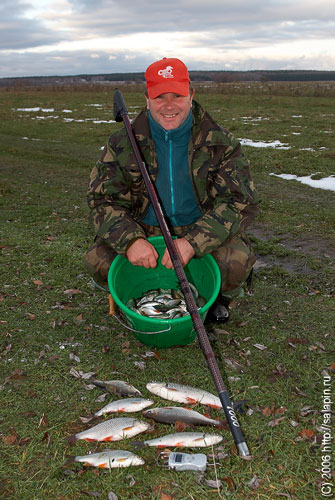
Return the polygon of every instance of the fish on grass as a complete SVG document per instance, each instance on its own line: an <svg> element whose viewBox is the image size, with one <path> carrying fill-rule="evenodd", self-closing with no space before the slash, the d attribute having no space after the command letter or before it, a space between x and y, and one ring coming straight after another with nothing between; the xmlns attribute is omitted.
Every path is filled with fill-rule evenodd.
<svg viewBox="0 0 335 500"><path fill-rule="evenodd" d="M142 414L144 417L149 418L157 422L169 424L173 424L177 422L182 422L188 425L208 425L223 428L227 427L224 422L209 418L196 411L187 408L177 407L163 407L161 408L154 408L144 411Z"/></svg>
<svg viewBox="0 0 335 500"><path fill-rule="evenodd" d="M81 456L75 456L72 460L79 462L84 463L85 466L92 466L100 468L109 468L107 469L142 465L146 462L142 458L135 454L129 451L123 450L105 450L98 453L94 453Z"/></svg>
<svg viewBox="0 0 335 500"><path fill-rule="evenodd" d="M94 414L95 417L98 417L104 414L115 413L119 412L126 413L138 412L150 406L154 403L152 400L141 398L124 398L110 403L105 406Z"/></svg>
<svg viewBox="0 0 335 500"><path fill-rule="evenodd" d="M191 448L212 446L221 442L223 438L220 434L214 434L198 432L180 432L159 437L141 442L133 442L132 444L139 447L146 446L150 446L159 448L172 447L184 447Z"/></svg>
<svg viewBox="0 0 335 500"><path fill-rule="evenodd" d="M222 405L219 397L214 395L211 393L204 390L185 385L175 383L153 382L149 382L146 386L150 392L164 399L186 404L193 404L200 403L215 409L222 409Z"/></svg>
<svg viewBox="0 0 335 500"><path fill-rule="evenodd" d="M88 429L78 433L69 438L70 444L78 440L84 440L89 442L94 441L116 441L132 437L147 430L152 426L148 423L134 418L122 417L106 420Z"/></svg>
<svg viewBox="0 0 335 500"><path fill-rule="evenodd" d="M124 381L120 380L101 381L93 378L90 379L90 383L106 391L111 393L116 394L122 397L137 397L142 395L142 393L132 385Z"/></svg>

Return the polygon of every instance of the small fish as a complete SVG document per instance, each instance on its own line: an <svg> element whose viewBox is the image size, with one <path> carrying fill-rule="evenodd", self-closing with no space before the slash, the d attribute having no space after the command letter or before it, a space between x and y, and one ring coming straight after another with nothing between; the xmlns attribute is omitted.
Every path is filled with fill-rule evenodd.
<svg viewBox="0 0 335 500"><path fill-rule="evenodd" d="M129 451L123 450L104 450L104 451L97 453L88 454L83 456L75 456L72 460L79 462L83 462L85 466L93 466L101 468L116 468L134 466L142 465L146 462L142 458L135 454Z"/></svg>
<svg viewBox="0 0 335 500"><path fill-rule="evenodd" d="M89 442L94 441L116 441L132 437L142 432L144 432L150 428L150 424L146 422L133 418L121 417L107 420L91 428L76 434L69 440L73 441L80 440L85 440Z"/></svg>
<svg viewBox="0 0 335 500"><path fill-rule="evenodd" d="M223 437L218 434L210 434L199 432L181 432L167 435L157 438L137 443L131 443L140 446L153 446L158 448L173 447L205 447L214 445L222 441Z"/></svg>
<svg viewBox="0 0 335 500"><path fill-rule="evenodd" d="M160 288L156 290L150 290L142 294L142 296L136 299L132 298L129 299L126 305L135 312L150 318L169 319L179 318L189 314L186 304L183 292L179 289L162 289ZM190 287L196 303L199 308L203 306L206 302L203 298L199 296L198 292L195 286L190 283Z"/></svg>
<svg viewBox="0 0 335 500"><path fill-rule="evenodd" d="M138 389L124 381L120 380L101 381L94 379L90 379L90 382L94 385L106 391L111 393L116 394L122 397L132 396L136 397L137 396L141 396L142 394Z"/></svg>
<svg viewBox="0 0 335 500"><path fill-rule="evenodd" d="M222 409L222 405L219 397L212 394L204 390L185 385L174 383L152 382L146 385L147 389L154 394L168 400L186 404L194 404L199 403L217 409Z"/></svg>
<svg viewBox="0 0 335 500"><path fill-rule="evenodd" d="M153 401L148 399L140 398L125 398L120 400L114 401L108 404L94 414L94 416L101 416L104 414L119 412L129 413L134 412L140 411L147 407L152 405Z"/></svg>
<svg viewBox="0 0 335 500"><path fill-rule="evenodd" d="M217 420L209 418L203 415L196 411L190 409L179 407L163 407L161 408L154 408L144 411L142 414L144 417L149 418L161 423L172 424L180 421L190 425L212 425L218 427L222 427L225 425L223 423Z"/></svg>

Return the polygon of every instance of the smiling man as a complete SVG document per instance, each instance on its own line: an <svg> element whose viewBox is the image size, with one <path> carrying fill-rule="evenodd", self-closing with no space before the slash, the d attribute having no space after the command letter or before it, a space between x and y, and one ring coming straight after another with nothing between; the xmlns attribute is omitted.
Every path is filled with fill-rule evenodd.
<svg viewBox="0 0 335 500"><path fill-rule="evenodd" d="M190 86L190 80L187 68L181 60L174 58L164 58L150 65L146 71L146 106L133 121L132 126L150 176L155 186L161 205L172 235L177 236L175 243L184 266L192 259L211 253L218 263L221 273L221 293L207 315L207 321L226 321L229 316L229 303L233 298L242 296L244 283L250 274L256 259L244 231L256 215L258 202L250 172L250 166L241 149L240 143L228 130L224 129L193 99L194 91ZM148 240L149 236L161 234L158 222L145 187L144 182L125 129L121 129L109 138L101 158L92 171L89 184L88 199L90 210L90 219L96 235L94 243L85 256L86 265L94 280L102 286L106 286L109 267L116 254L124 254L133 265L155 268L157 264L158 253ZM168 268L173 268L167 248L160 262Z"/></svg>

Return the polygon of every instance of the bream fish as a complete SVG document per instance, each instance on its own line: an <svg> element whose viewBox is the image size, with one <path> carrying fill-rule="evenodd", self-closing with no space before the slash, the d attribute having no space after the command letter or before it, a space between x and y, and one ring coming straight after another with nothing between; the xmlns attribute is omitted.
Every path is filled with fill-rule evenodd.
<svg viewBox="0 0 335 500"><path fill-rule="evenodd" d="M72 440L101 441L116 441L132 437L142 432L144 432L150 428L150 424L135 418L119 417L102 422L84 431L78 433L74 435Z"/></svg>
<svg viewBox="0 0 335 500"><path fill-rule="evenodd" d="M151 446L159 448L172 447L204 447L211 446L217 444L221 442L223 438L220 434L211 434L199 432L181 432L163 436L153 439L142 441L144 442L133 443L131 444L140 445Z"/></svg>
<svg viewBox="0 0 335 500"><path fill-rule="evenodd" d="M116 468L143 465L145 462L142 458L135 454L129 451L123 450L104 450L104 451L81 456L75 456L73 460L79 462L83 462L85 466L93 466L101 468Z"/></svg>
<svg viewBox="0 0 335 500"><path fill-rule="evenodd" d="M101 381L91 378L90 383L106 391L111 393L116 394L122 397L137 397L142 395L142 393L132 385L124 381L120 380Z"/></svg>
<svg viewBox="0 0 335 500"><path fill-rule="evenodd" d="M219 397L214 395L211 393L204 390L185 385L174 383L152 382L146 385L147 389L154 394L168 400L186 404L193 404L200 403L215 409L222 409L222 405Z"/></svg>
<svg viewBox="0 0 335 500"><path fill-rule="evenodd" d="M126 413L137 412L142 410L153 404L152 400L141 398L124 398L110 403L105 406L94 414L96 417L111 413L122 412Z"/></svg>
<svg viewBox="0 0 335 500"><path fill-rule="evenodd" d="M142 414L144 417L149 418L161 423L171 424L175 423L179 421L183 422L189 425L210 425L218 427L222 427L224 426L223 422L213 419L207 417L196 411L190 409L179 407L163 407L159 408L154 408L144 411Z"/></svg>

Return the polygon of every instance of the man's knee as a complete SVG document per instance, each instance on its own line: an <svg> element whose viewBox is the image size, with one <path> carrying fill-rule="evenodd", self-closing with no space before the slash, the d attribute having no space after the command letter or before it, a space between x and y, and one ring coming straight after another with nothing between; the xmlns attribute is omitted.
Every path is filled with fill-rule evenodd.
<svg viewBox="0 0 335 500"><path fill-rule="evenodd" d="M109 269L111 264L113 260L117 255L101 238L97 237L92 245L84 255L84 262L85 266L89 273L97 282L101 283L107 281Z"/></svg>
<svg viewBox="0 0 335 500"><path fill-rule="evenodd" d="M217 249L212 254L216 261L220 269L222 282L221 287L222 290L232 290L242 285L247 279L256 260L256 257L252 249L248 238L244 235L238 235L226 242Z"/></svg>

